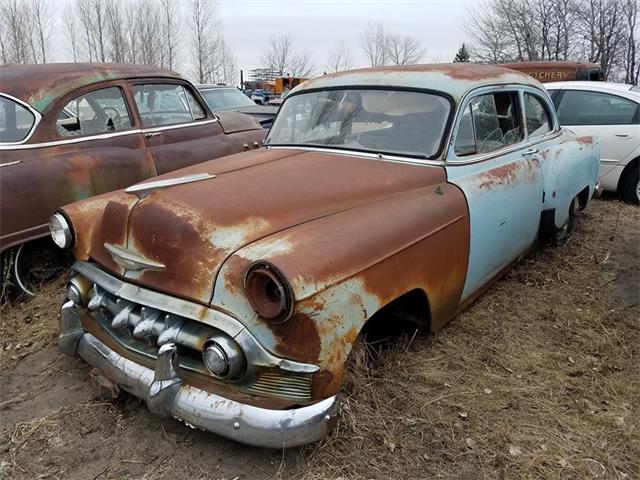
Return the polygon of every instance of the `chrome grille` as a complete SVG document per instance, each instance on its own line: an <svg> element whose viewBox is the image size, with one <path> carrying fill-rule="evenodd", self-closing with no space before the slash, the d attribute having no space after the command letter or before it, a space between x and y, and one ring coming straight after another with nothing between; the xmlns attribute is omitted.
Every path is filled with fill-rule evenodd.
<svg viewBox="0 0 640 480"><path fill-rule="evenodd" d="M287 375L286 377L274 371L263 371L258 374L254 383L247 388L247 392L260 396L275 396L295 400L305 400L311 398L311 375Z"/></svg>
<svg viewBox="0 0 640 480"><path fill-rule="evenodd" d="M181 368L209 376L209 372L204 365L201 355L206 341L219 331L215 328L190 319L169 313L118 297L94 283L90 293L88 309L94 312L94 316L107 333L125 348L153 359L157 358L158 347L169 342L175 343L180 349L179 362ZM277 368L261 368L254 376L233 385L240 391L261 397L286 399L298 401L311 399L311 373L299 373L287 371ZM220 381L211 377L212 381Z"/></svg>

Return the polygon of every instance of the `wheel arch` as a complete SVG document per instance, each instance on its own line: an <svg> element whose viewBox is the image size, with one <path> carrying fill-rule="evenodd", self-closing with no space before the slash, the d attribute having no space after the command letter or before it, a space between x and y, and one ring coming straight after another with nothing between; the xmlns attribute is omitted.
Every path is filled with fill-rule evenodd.
<svg viewBox="0 0 640 480"><path fill-rule="evenodd" d="M626 164L618 180L616 188L616 192L619 196L622 192L622 188L626 179L627 175L630 175L634 167L640 168L640 155Z"/></svg>

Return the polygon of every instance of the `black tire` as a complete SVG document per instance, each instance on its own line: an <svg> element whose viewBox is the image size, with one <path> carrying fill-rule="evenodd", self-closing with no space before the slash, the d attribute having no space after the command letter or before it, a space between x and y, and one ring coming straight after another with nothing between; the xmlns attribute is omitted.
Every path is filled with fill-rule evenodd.
<svg viewBox="0 0 640 480"><path fill-rule="evenodd" d="M558 247L564 246L568 241L575 227L576 217L580 206L579 199L576 195L572 201L569 208L569 216L567 221L564 226L556 230L552 237L551 242L553 246Z"/></svg>
<svg viewBox="0 0 640 480"><path fill-rule="evenodd" d="M49 238L43 238L14 247L2 253L2 282L0 294L0 303L9 302L15 303L35 295L42 285L55 279L71 265L71 256L69 252L58 248Z"/></svg>
<svg viewBox="0 0 640 480"><path fill-rule="evenodd" d="M634 204L640 205L640 164L637 163L631 170L626 173L621 183L620 194L623 201Z"/></svg>

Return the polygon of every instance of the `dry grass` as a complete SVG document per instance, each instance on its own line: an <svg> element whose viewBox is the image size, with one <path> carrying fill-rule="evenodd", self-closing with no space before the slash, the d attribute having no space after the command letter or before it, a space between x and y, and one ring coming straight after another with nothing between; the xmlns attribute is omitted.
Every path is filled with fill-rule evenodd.
<svg viewBox="0 0 640 480"><path fill-rule="evenodd" d="M638 418L640 403L640 308L639 209L616 202L600 201L585 212L575 234L566 248L540 250L531 254L476 303L436 336L420 335L399 340L357 375L351 375L344 401L340 428L319 445L308 447L303 456L310 468L300 478L499 478L548 479L585 478L640 479L640 424ZM630 295L616 295L613 283L618 282Z"/></svg>
<svg viewBox="0 0 640 480"><path fill-rule="evenodd" d="M284 453L237 447L229 463L257 462L256 458L277 458L272 470L259 477L308 479L341 478L543 479L640 479L640 238L640 209L613 201L595 201L583 214L574 236L565 248L534 251L486 294L437 335L409 334L381 351L375 351L368 363L349 375L342 402L342 415L337 429L320 443ZM5 464L12 478L32 478L35 472L52 472L62 479L70 466L92 461L94 451L85 446L87 432L102 431L94 441L115 453L99 467L101 478L184 478L235 478L210 473L220 465L221 445L203 433L181 444L167 442L171 449L161 449L147 432L165 427L151 416L146 424L138 418L142 406L135 402L101 404L97 399L88 406L64 407L46 416L35 410L31 420L0 428L0 478ZM0 340L4 367L11 368L38 350L53 344L57 331L56 310L61 300L62 280L45 295L27 304L0 307ZM133 470L134 452L144 452L156 459L139 470ZM60 437L74 449L54 449ZM22 401L19 393L7 400L13 407ZM39 468L25 466L35 458ZM255 478L251 473L237 478Z"/></svg>
<svg viewBox="0 0 640 480"><path fill-rule="evenodd" d="M57 313L66 293L65 284L67 280L67 275L63 275L53 283L43 286L38 296L32 299L13 305L5 304L0 306L0 358L3 364L8 364L16 362L33 352L51 343L57 336Z"/></svg>

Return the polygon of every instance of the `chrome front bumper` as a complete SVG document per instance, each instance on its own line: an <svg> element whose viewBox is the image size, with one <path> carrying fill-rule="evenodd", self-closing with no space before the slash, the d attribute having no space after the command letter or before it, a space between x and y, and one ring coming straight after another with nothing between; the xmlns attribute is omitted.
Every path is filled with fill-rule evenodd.
<svg viewBox="0 0 640 480"><path fill-rule="evenodd" d="M160 347L154 371L121 356L84 330L73 302L69 301L61 307L59 347L64 353L82 358L130 393L146 401L149 408L154 414L166 417L170 416L183 421L190 426L203 429L245 444L262 447L278 448L298 446L316 441L326 435L337 411L337 395L309 406L286 410L273 410L242 404L183 383L179 370L176 346L171 342Z"/></svg>

